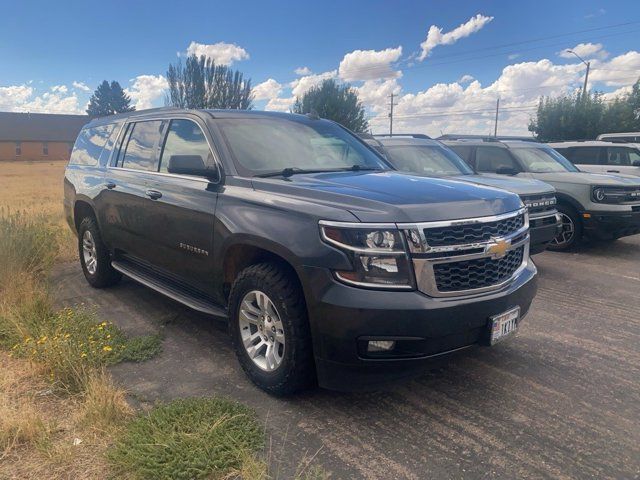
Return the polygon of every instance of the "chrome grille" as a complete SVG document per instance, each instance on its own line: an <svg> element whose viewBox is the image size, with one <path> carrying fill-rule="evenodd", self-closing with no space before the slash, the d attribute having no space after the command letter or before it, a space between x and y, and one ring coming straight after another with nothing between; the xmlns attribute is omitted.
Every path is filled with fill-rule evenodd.
<svg viewBox="0 0 640 480"><path fill-rule="evenodd" d="M529 219L526 207L514 212L493 216L450 221L398 225L404 230L412 257L418 289L428 295L438 297L474 295L499 289L512 280L527 265L529 254Z"/></svg>
<svg viewBox="0 0 640 480"><path fill-rule="evenodd" d="M438 264L434 265L434 274L437 287L440 292L451 292L478 289L502 283L513 275L522 263L524 252L524 245L509 252L501 259L493 259L489 257L456 262Z"/></svg>
<svg viewBox="0 0 640 480"><path fill-rule="evenodd" d="M512 217L492 222L471 224L455 225L433 228L424 228L424 234L427 245L432 246L441 246L467 244L487 241L493 238L506 236L515 232L522 228L524 224L524 214L520 214Z"/></svg>

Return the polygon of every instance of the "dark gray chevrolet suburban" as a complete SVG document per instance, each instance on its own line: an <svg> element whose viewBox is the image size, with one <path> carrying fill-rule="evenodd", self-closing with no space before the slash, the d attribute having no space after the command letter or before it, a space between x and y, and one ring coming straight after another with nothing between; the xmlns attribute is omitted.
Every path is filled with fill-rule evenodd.
<svg viewBox="0 0 640 480"><path fill-rule="evenodd" d="M419 372L431 358L478 344L491 345L516 331L536 292L536 268L530 259L528 212L516 194L459 181L398 173L374 150L337 123L308 116L263 112L158 109L95 119L79 133L65 176L65 213L71 228L77 232L80 262L87 281L97 289L115 284L123 274L194 309L227 319L232 340L242 368L257 385L273 394L287 394L317 382L322 386L342 390L362 389Z"/></svg>

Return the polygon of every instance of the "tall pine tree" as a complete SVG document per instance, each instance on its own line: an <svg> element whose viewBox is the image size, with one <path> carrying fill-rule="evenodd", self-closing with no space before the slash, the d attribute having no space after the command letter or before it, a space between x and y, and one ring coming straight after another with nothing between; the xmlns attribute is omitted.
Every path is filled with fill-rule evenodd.
<svg viewBox="0 0 640 480"><path fill-rule="evenodd" d="M130 105L131 99L124 91L117 81L113 81L109 84L105 79L98 87L90 99L88 107L86 111L88 115L96 117L107 116L117 113L128 112L136 109Z"/></svg>

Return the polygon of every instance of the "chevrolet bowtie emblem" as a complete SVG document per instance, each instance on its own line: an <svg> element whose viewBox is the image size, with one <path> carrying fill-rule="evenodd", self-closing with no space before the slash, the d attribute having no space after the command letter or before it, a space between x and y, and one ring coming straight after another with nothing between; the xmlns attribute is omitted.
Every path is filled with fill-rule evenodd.
<svg viewBox="0 0 640 480"><path fill-rule="evenodd" d="M499 240L493 239L493 243L490 244L485 247L485 253L491 254L491 257L495 259L499 259L504 257L509 249L511 245L511 240Z"/></svg>

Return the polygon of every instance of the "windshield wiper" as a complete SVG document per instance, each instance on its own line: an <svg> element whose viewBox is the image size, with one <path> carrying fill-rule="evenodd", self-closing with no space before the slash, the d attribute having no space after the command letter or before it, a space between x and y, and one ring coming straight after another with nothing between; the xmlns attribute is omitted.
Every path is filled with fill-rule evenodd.
<svg viewBox="0 0 640 480"><path fill-rule="evenodd" d="M350 167L342 168L318 169L304 169L297 167L288 167L283 169L283 170L254 175L262 178L280 176L287 178L293 175L298 174L319 173L323 173L341 171L360 171L381 170L383 169L378 168L363 166L357 164Z"/></svg>

